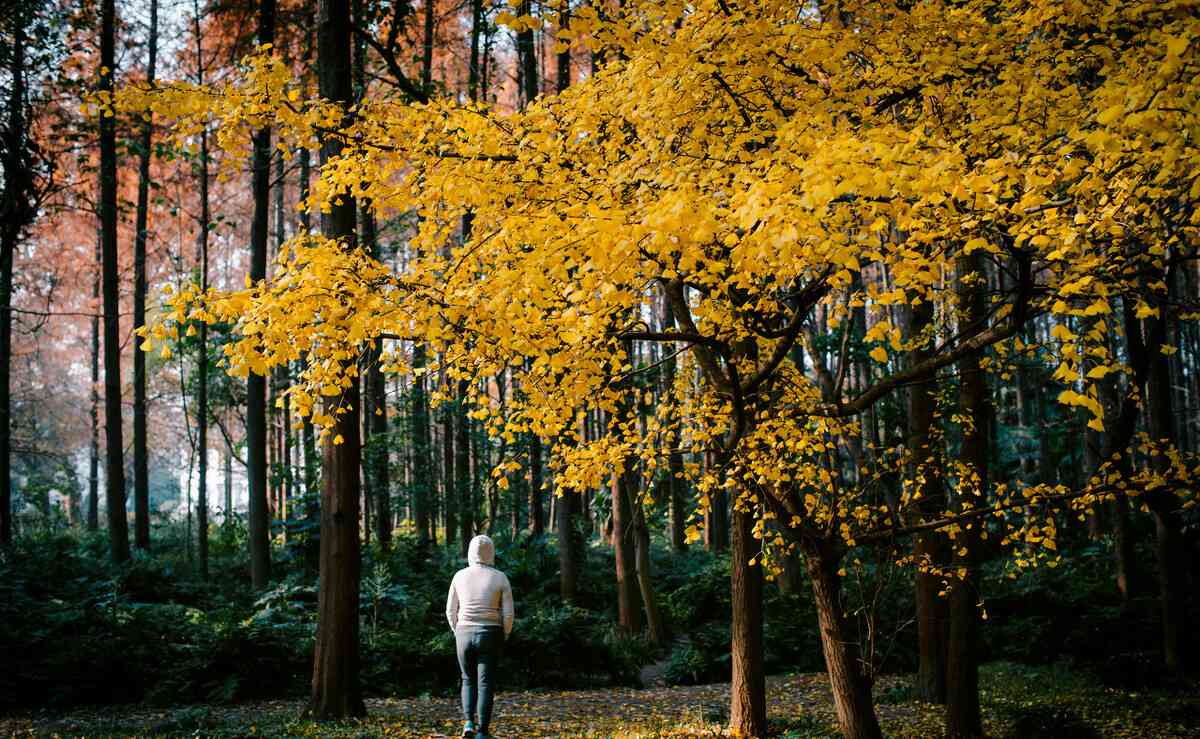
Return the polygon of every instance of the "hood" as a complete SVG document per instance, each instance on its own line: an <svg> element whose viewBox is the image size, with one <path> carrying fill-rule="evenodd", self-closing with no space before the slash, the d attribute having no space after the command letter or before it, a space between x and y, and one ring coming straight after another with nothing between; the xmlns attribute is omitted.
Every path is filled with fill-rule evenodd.
<svg viewBox="0 0 1200 739"><path fill-rule="evenodd" d="M477 535L470 541L468 552L468 563L471 565L481 565L494 566L495 551L493 541L487 535Z"/></svg>

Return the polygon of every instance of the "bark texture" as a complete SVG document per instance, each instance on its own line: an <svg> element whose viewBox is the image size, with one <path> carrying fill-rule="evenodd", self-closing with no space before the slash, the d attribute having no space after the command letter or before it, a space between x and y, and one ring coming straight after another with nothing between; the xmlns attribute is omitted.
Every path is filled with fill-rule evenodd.
<svg viewBox="0 0 1200 739"><path fill-rule="evenodd" d="M735 510L732 517L731 592L733 606L731 644L732 671L731 694L731 727L741 737L765 737L767 732L764 670L763 665L763 574L761 566L749 564L757 552L756 541L753 535L754 518L751 512Z"/></svg>
<svg viewBox="0 0 1200 739"><path fill-rule="evenodd" d="M252 582L255 589L266 589L270 576L269 513L267 495L267 454L266 379L263 375L251 373L247 379L246 434L247 438L248 516L248 540ZM253 189L254 209L251 231L250 277L253 282L265 279L269 218L271 143L271 128L262 128L255 133L253 141ZM274 43L276 19L276 0L260 0L258 23L258 44Z"/></svg>
<svg viewBox="0 0 1200 739"><path fill-rule="evenodd" d="M318 598L318 619L309 714L321 720L365 715L359 676L359 595L361 563L359 532L360 466L361 462L358 383L350 383L340 398L330 400L331 405L341 405L333 433L324 441L320 555L320 582ZM352 100L349 9L347 0L319 0L317 32L320 96L348 107ZM340 240L347 249L355 245L355 202L345 197L321 219L325 236ZM322 141L321 158L323 164L340 152L342 144L333 136ZM340 434L343 443L332 443Z"/></svg>
<svg viewBox="0 0 1200 739"><path fill-rule="evenodd" d="M122 419L120 358L120 322L117 226L117 184L115 118L112 114L100 117L100 205L104 339L105 435L106 439L105 460L106 500L111 559L116 563L129 560L129 544L126 500ZM99 91L112 95L115 64L115 0L101 0L101 65Z"/></svg>

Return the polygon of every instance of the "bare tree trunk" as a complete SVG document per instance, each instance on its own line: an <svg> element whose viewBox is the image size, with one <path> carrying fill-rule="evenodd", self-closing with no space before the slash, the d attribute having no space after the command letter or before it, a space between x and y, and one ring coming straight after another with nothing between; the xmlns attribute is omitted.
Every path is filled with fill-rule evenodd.
<svg viewBox="0 0 1200 739"><path fill-rule="evenodd" d="M704 540L707 549L712 552L722 552L728 547L729 535L729 528L727 506L727 496L723 488L710 492L710 501L709 506L705 513L705 525ZM706 452L705 456L710 470L714 464L710 458L713 454Z"/></svg>
<svg viewBox="0 0 1200 739"><path fill-rule="evenodd" d="M233 486L232 482L233 474L233 457L232 440L227 439L224 456L224 517L223 522L226 524L233 522L234 507L233 500Z"/></svg>
<svg viewBox="0 0 1200 739"><path fill-rule="evenodd" d="M388 427L386 380L377 361L368 374L368 383L371 395L371 409L370 422L373 440L370 463L374 488L376 535L381 550L386 551L390 549L392 537L392 517L390 495Z"/></svg>
<svg viewBox="0 0 1200 739"><path fill-rule="evenodd" d="M921 570L923 561L936 568L946 564L948 554L943 532L933 531L916 534L913 551L920 569L916 575L916 612L919 646L919 663L915 692L924 701L941 705L946 699L946 650L947 616L946 602L939 596L941 576ZM940 439L934 427L937 400L936 379L932 378L909 388L909 446L913 455L912 479L917 487L915 509L917 522L939 515L946 508L939 455ZM933 303L926 301L912 309L911 335L923 344L913 354L912 360L915 365L930 356L933 337L927 335L933 324Z"/></svg>
<svg viewBox="0 0 1200 739"><path fill-rule="evenodd" d="M763 669L763 574L761 566L749 564L757 552L753 534L754 516L749 510L738 510L734 508L732 526L731 581L732 615L731 655L732 665L730 726L739 736L754 737L767 737L764 667Z"/></svg>
<svg viewBox="0 0 1200 739"><path fill-rule="evenodd" d="M528 460L530 472L530 478L528 494L528 517L529 529L534 536L541 536L544 532L545 527L544 520L543 486L542 447L541 439L531 431L528 436Z"/></svg>
<svg viewBox="0 0 1200 739"><path fill-rule="evenodd" d="M102 266L104 333L106 464L106 498L111 557L115 563L129 560L129 545L123 453L120 353L119 281L117 230L117 177L115 116L108 115L100 117L100 212L102 243ZM111 96L114 88L113 79L115 72L115 27L116 21L114 0L101 0L101 67L99 91Z"/></svg>
<svg viewBox="0 0 1200 739"><path fill-rule="evenodd" d="M307 714L320 719L366 715L359 679L359 597L361 558L358 526L360 486L360 440L358 383L352 383L330 405L339 405L346 411L337 415L334 432L324 441L324 468L322 492L318 621L311 694ZM348 108L352 101L349 9L347 0L319 0L317 36L320 96ZM355 202L345 196L322 220L324 236L341 241L342 249L355 247ZM342 146L336 136L327 136L322 143L321 159L324 164L340 153ZM343 443L335 444L334 439L340 435Z"/></svg>
<svg viewBox="0 0 1200 739"><path fill-rule="evenodd" d="M560 596L565 603L574 603L577 596L579 570L585 554L580 518L582 514L583 492L563 489L559 491L555 509L560 573ZM581 422L580 437L586 439L586 419Z"/></svg>
<svg viewBox="0 0 1200 739"><path fill-rule="evenodd" d="M267 586L271 571L270 553L267 464L266 377L252 372L247 379L247 408L246 412L248 503L248 541L253 587L259 591ZM250 279L255 282L265 279L270 185L271 133L269 126L255 132L253 143L253 181L254 213L251 231ZM257 40L260 45L274 43L276 18L276 0L260 0L259 7Z"/></svg>
<svg viewBox="0 0 1200 739"><path fill-rule="evenodd" d="M135 339L133 353L134 406L133 411L133 456L135 525L134 546L148 551L150 544L147 431L147 409L145 355ZM148 204L152 148L152 116L147 112L141 133L139 145L139 175L135 223L134 272L134 331L145 326L145 307L147 290L146 263ZM151 0L148 45L147 83L153 85L156 76L158 0Z"/></svg>
<svg viewBox="0 0 1200 739"><path fill-rule="evenodd" d="M639 594L637 590L633 538L632 501L636 487L633 458L626 458L623 469L614 470L611 493L612 502L611 507L612 541L614 550L620 627L628 634L636 634L640 629ZM610 434L621 434L620 423L629 423L632 412L632 401L625 395L620 401L620 407L615 417L610 419ZM626 354L631 355L627 342Z"/></svg>
<svg viewBox="0 0 1200 739"><path fill-rule="evenodd" d="M446 530L445 541L447 545L452 545L459 533L458 515L459 497L456 482L455 432L454 427L455 405L447 401L441 408L441 430L444 510L445 514L444 518ZM453 398L454 392L453 382L447 373L443 371L445 391L448 398Z"/></svg>
<svg viewBox="0 0 1200 739"><path fill-rule="evenodd" d="M646 615L648 638L653 645L660 645L666 642L665 628L658 607L654 592L650 550L650 537L643 506L640 501L634 501L633 506L636 574L639 591Z"/></svg>
<svg viewBox="0 0 1200 739"><path fill-rule="evenodd" d="M630 499L632 492L628 472L618 472L613 474L612 489L612 513L611 522L613 530L612 536L615 559L619 622L620 626L626 633L635 634L640 630L639 594L637 588L635 555L633 543L633 526Z"/></svg>
<svg viewBox="0 0 1200 739"><path fill-rule="evenodd" d="M425 388L426 377L422 374L413 376L410 388L410 400L412 472L412 506L419 545L424 551L430 543L432 526L429 507L431 481L430 438L431 434L428 403ZM426 365L424 344L416 343L413 348L413 370L423 370Z"/></svg>
<svg viewBox="0 0 1200 739"><path fill-rule="evenodd" d="M1178 497L1173 491L1155 490L1148 493L1145 499L1155 517L1163 658L1165 665L1172 674L1184 673L1183 649L1186 614L1187 561L1180 528L1183 511ZM1147 350L1151 352L1148 385L1151 438L1165 448L1151 460L1154 466L1160 473L1169 474L1171 464L1166 452L1168 448L1177 446L1172 410L1172 389L1170 378L1169 357L1158 350L1166 341L1166 326L1171 308L1167 299L1158 302L1161 317L1149 320Z"/></svg>
<svg viewBox="0 0 1200 739"><path fill-rule="evenodd" d="M964 524L955 541L954 569L966 575L953 585L949 597L949 626L946 656L946 731L950 739L975 739L984 737L979 700L978 671L980 618L977 605L981 599L976 569L979 557L979 521ZM986 380L977 355L971 354L959 362L960 383L958 411L963 420L963 438L960 459L975 476L975 480L959 480L957 509L961 511L983 508L987 502L989 433L991 411ZM959 258L958 275L959 331L986 319L985 290L979 254Z"/></svg>
<svg viewBox="0 0 1200 739"><path fill-rule="evenodd" d="M863 672L859 644L844 614L837 571L839 558L828 543L807 541L801 544L807 570L810 577L826 663L832 689L839 727L845 739L882 739L882 733L874 710L870 684Z"/></svg>
<svg viewBox="0 0 1200 739"><path fill-rule="evenodd" d="M89 487L86 529L97 532L99 523L98 510L99 464L99 385L100 341L99 319L94 311L91 320L91 366L90 419L91 429L89 463ZM98 230L95 251L95 262L96 270L92 284L93 312L99 304L100 290L100 277L102 260L100 235Z"/></svg>
<svg viewBox="0 0 1200 739"><path fill-rule="evenodd" d="M520 91L523 105L527 105L533 102L538 95L539 89L537 63L534 46L534 36L532 28L523 28L517 35L517 46L519 69ZM532 5L531 0L522 0L519 10L519 15L526 16L532 14Z"/></svg>
<svg viewBox="0 0 1200 739"><path fill-rule="evenodd" d="M459 380L457 387L457 394L454 417L455 451L455 486L459 500L460 556L466 558L470 539L474 536L475 518L475 506L470 469L470 440L469 417L466 412L467 397L469 385L467 380Z"/></svg>
<svg viewBox="0 0 1200 739"><path fill-rule="evenodd" d="M208 323L201 321L199 327L199 344L197 354L197 433L198 474L197 517L198 553L201 579L207 579L209 570L208 563L208 502L207 498L208 448ZM207 128L201 129L200 173L200 224L198 236L198 262L202 291L208 289L208 241L210 214L208 170L208 149Z"/></svg>
<svg viewBox="0 0 1200 739"><path fill-rule="evenodd" d="M669 516L670 520L669 533L672 550L679 554L686 551L685 527L686 515L686 496L683 455L680 449L680 434L677 427L672 427L668 436L668 478L667 483ZM663 351L669 353L662 366L660 392L664 396L669 396L675 384L677 372L674 344L665 346ZM675 325L674 314L669 300L662 299L662 331L671 331ZM673 423L678 420L672 417L669 422Z"/></svg>
<svg viewBox="0 0 1200 739"><path fill-rule="evenodd" d="M15 4L6 21L11 24L12 44L8 51L10 83L7 117L3 130L3 154L4 186L0 203L0 546L10 546L14 536L11 467L12 438L11 419L12 299L14 259L18 244L26 227L32 223L36 215L34 181L29 167L30 147L26 129L25 110L26 101L25 62L26 25L31 19L25 18L20 4Z"/></svg>

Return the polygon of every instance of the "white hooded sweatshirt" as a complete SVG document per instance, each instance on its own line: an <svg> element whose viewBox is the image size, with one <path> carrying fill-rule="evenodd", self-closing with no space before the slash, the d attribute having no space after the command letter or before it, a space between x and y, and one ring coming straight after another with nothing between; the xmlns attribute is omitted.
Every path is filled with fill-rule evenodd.
<svg viewBox="0 0 1200 739"><path fill-rule="evenodd" d="M446 607L446 615L452 631L459 625L486 626L502 625L506 638L511 631L514 618L513 598L509 582L505 574L494 568L494 545L491 539L484 535L478 535L471 540L468 552L469 566L458 571L455 575L450 586Z"/></svg>

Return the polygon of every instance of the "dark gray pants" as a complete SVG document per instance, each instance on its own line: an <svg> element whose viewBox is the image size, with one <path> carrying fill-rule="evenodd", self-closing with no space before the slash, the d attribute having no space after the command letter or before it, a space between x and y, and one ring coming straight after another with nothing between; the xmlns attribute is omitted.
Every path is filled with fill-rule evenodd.
<svg viewBox="0 0 1200 739"><path fill-rule="evenodd" d="M477 732L488 733L493 706L494 688L493 681L504 636L501 626L485 626L461 625L455 629L457 655L462 675L462 707L464 719L469 722L476 722Z"/></svg>

